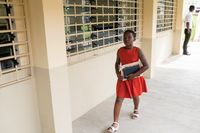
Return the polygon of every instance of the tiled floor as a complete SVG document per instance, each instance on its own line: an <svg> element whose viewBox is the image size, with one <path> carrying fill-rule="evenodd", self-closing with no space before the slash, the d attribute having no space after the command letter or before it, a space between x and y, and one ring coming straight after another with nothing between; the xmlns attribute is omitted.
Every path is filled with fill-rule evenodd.
<svg viewBox="0 0 200 133"><path fill-rule="evenodd" d="M190 49L191 49L192 55L190 56L183 56L183 55L171 57L165 61L162 65L158 66L156 69L155 77L147 81L149 88L149 93L145 94L141 97L140 110L140 118L136 120L129 119L129 113L132 111L133 105L131 100L125 100L123 104L122 110L120 116L120 128L117 133L200 133L200 43L193 43ZM114 96L105 101L101 104L96 107L83 116L73 122L73 133L105 133L105 129L112 123L112 118L113 106L115 98Z"/></svg>

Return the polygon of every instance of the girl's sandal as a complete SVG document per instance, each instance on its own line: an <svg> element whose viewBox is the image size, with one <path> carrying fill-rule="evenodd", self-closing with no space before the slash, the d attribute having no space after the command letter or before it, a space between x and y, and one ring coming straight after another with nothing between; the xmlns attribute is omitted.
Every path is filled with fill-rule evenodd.
<svg viewBox="0 0 200 133"><path fill-rule="evenodd" d="M112 133L117 132L117 131L119 127L119 123L117 122L113 122L113 124L106 130L110 133ZM114 126L115 125L117 126Z"/></svg>
<svg viewBox="0 0 200 133"><path fill-rule="evenodd" d="M138 110L134 110L134 112L130 114L131 119L137 119L139 116Z"/></svg>

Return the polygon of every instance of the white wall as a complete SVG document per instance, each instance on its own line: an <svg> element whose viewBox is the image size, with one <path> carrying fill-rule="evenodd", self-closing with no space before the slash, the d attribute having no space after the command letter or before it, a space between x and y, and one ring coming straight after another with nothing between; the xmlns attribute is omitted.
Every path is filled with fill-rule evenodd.
<svg viewBox="0 0 200 133"><path fill-rule="evenodd" d="M166 59L172 54L173 42L173 31L168 31L164 32L158 33L156 39L155 44L153 44L154 46L154 50L152 52L155 65L159 65L161 63Z"/></svg>
<svg viewBox="0 0 200 133"><path fill-rule="evenodd" d="M116 51L115 51L102 55L100 55L94 58L69 66L69 82L70 88L71 104L72 120L74 120L82 115L88 111L92 108L100 103L107 98L114 94L115 94L116 79L117 79L115 75L115 67L114 67L116 56Z"/></svg>
<svg viewBox="0 0 200 133"><path fill-rule="evenodd" d="M34 84L34 80L32 79L30 80L25 81L18 83L2 88L0 88L0 132L3 133L41 133L40 130L40 126L39 115L37 107L37 100Z"/></svg>

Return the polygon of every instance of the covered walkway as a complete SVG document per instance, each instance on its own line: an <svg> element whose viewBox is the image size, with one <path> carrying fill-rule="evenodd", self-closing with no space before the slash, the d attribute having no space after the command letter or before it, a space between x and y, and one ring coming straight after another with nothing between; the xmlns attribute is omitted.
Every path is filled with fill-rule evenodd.
<svg viewBox="0 0 200 133"><path fill-rule="evenodd" d="M200 66L199 68L200 62L199 63L200 55L200 43L193 43L191 46L191 56L186 56L178 55L180 56L171 57L167 60L161 65L156 68L155 77L149 80L147 80L149 88L149 93L144 95L141 99L140 114L140 118L136 120L129 119L129 114L132 110L133 105L131 100L125 100L122 109L120 116L120 128L118 133L199 133L200 129L199 122L200 124ZM73 122L73 133L104 133L106 127L112 123L112 114L115 97L114 96L102 103L93 109L83 116Z"/></svg>

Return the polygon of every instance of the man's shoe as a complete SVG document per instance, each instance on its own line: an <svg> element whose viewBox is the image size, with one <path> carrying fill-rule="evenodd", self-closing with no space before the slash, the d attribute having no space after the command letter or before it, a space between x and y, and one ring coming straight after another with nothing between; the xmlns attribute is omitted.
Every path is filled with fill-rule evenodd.
<svg viewBox="0 0 200 133"><path fill-rule="evenodd" d="M191 55L191 53L185 52L184 51L183 55L189 55L187 56Z"/></svg>

